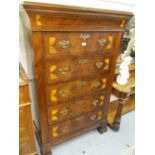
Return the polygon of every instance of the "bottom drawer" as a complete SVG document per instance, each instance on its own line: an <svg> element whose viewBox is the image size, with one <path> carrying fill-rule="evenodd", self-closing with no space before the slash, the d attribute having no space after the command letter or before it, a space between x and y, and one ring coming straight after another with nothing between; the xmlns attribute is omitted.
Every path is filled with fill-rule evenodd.
<svg viewBox="0 0 155 155"><path fill-rule="evenodd" d="M76 117L72 119L66 121L60 124L54 125L55 126L50 126L49 131L51 139L51 141L55 140L62 137L67 136L67 135L77 131L88 126L89 125L94 124L98 122L102 122L100 121L103 120L103 111L99 110L97 110L97 111L83 115Z"/></svg>

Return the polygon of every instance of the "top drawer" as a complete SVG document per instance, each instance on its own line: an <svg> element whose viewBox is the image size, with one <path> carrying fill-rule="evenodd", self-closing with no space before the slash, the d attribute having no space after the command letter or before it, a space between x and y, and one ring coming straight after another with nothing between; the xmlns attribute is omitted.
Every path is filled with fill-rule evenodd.
<svg viewBox="0 0 155 155"><path fill-rule="evenodd" d="M68 55L77 56L82 56L87 54L91 54L108 52L112 52L113 50L115 40L116 36L116 33L112 32L44 32L44 36L45 54L45 58L57 58L68 57Z"/></svg>

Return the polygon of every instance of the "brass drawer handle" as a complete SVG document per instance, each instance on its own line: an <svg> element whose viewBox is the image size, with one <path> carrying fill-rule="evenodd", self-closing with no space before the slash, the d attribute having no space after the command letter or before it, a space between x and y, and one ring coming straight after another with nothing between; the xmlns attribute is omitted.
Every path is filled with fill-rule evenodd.
<svg viewBox="0 0 155 155"><path fill-rule="evenodd" d="M85 58L79 60L79 64L86 64L88 61L88 59L83 59Z"/></svg>
<svg viewBox="0 0 155 155"><path fill-rule="evenodd" d="M84 81L80 81L80 86L82 87L86 85L86 82Z"/></svg>
<svg viewBox="0 0 155 155"><path fill-rule="evenodd" d="M106 42L106 39L102 38L103 39L99 39L98 41L101 46L104 46Z"/></svg>
<svg viewBox="0 0 155 155"><path fill-rule="evenodd" d="M99 69L103 67L103 62L96 62L96 67Z"/></svg>
<svg viewBox="0 0 155 155"><path fill-rule="evenodd" d="M90 37L90 35L86 33L82 34L81 33L80 38L81 38L85 41L86 40Z"/></svg>
<svg viewBox="0 0 155 155"><path fill-rule="evenodd" d="M77 101L77 104L82 105L84 104L84 100L81 100Z"/></svg>
<svg viewBox="0 0 155 155"><path fill-rule="evenodd" d="M81 119L81 117L79 117L75 118L76 121L80 121Z"/></svg>
<svg viewBox="0 0 155 155"><path fill-rule="evenodd" d="M94 119L95 121L97 117L98 116L94 115L90 117L90 120L94 121Z"/></svg>
<svg viewBox="0 0 155 155"><path fill-rule="evenodd" d="M67 90L60 90L59 93L59 95L63 97L67 96Z"/></svg>
<svg viewBox="0 0 155 155"><path fill-rule="evenodd" d="M100 100L96 99L92 101L92 103L94 106L98 106L97 105L99 101Z"/></svg>
<svg viewBox="0 0 155 155"><path fill-rule="evenodd" d="M59 44L63 49L64 47L64 49L69 47L70 42L67 40L63 40L59 42Z"/></svg>
<svg viewBox="0 0 155 155"><path fill-rule="evenodd" d="M58 68L58 71L62 74L66 74L69 70L69 68L67 67L62 67Z"/></svg>
<svg viewBox="0 0 155 155"><path fill-rule="evenodd" d="M59 129L61 131L59 132L65 133L68 129L68 127L64 127Z"/></svg>
<svg viewBox="0 0 155 155"><path fill-rule="evenodd" d="M60 113L60 114L64 116L68 115L68 109L64 108L66 109L61 110Z"/></svg>
<svg viewBox="0 0 155 155"><path fill-rule="evenodd" d="M101 84L102 83L98 80L94 80L96 81L93 81L92 86L96 88L100 86Z"/></svg>

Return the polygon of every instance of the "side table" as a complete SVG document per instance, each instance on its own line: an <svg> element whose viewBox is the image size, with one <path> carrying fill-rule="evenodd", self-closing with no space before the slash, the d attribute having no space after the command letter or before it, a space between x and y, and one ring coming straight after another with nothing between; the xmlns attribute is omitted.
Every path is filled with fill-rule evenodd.
<svg viewBox="0 0 155 155"><path fill-rule="evenodd" d="M135 76L132 74L129 79L127 84L125 85L121 85L119 84L115 81L113 82L112 87L112 94L117 97L118 97L118 105L115 116L113 122L108 122L108 124L114 131L118 131L120 127L121 118L122 114L123 107L126 102L128 99L131 93L134 91L135 87Z"/></svg>

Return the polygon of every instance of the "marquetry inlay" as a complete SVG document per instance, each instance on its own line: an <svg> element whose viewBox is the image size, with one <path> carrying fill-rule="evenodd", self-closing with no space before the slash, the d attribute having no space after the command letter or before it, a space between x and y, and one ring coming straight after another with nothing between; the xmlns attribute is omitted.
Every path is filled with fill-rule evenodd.
<svg viewBox="0 0 155 155"><path fill-rule="evenodd" d="M106 80L107 82L106 78L103 78L102 81L102 88L104 89L106 86Z"/></svg>
<svg viewBox="0 0 155 155"><path fill-rule="evenodd" d="M56 48L53 46L55 43L56 42L56 38L54 37L50 37L49 40L49 53L52 54L56 54L57 52Z"/></svg>
<svg viewBox="0 0 155 155"><path fill-rule="evenodd" d="M120 27L124 27L125 23L125 20L122 20L122 22L120 26Z"/></svg>
<svg viewBox="0 0 155 155"><path fill-rule="evenodd" d="M113 36L110 36L109 34L108 39L108 44L106 45L106 49L110 49L112 46L113 40Z"/></svg>
<svg viewBox="0 0 155 155"><path fill-rule="evenodd" d="M104 70L108 70L109 66L109 62L110 62L109 58L108 58L104 59L105 64L104 69Z"/></svg>
<svg viewBox="0 0 155 155"><path fill-rule="evenodd" d="M99 111L97 114L97 120L100 120L102 117L102 111Z"/></svg>
<svg viewBox="0 0 155 155"><path fill-rule="evenodd" d="M57 78L56 74L53 73L56 69L57 68L56 65L52 65L52 67L51 65L49 69L50 71L50 79L52 80L57 79Z"/></svg>
<svg viewBox="0 0 155 155"><path fill-rule="evenodd" d="M41 20L40 15L36 15L36 24L37 26L41 26L42 24Z"/></svg>
<svg viewBox="0 0 155 155"><path fill-rule="evenodd" d="M53 109L51 112L51 120L54 121L58 120L58 115L57 117L58 111L57 109Z"/></svg>
<svg viewBox="0 0 155 155"><path fill-rule="evenodd" d="M100 96L100 101L99 105L101 106L105 104L104 103L105 96Z"/></svg>
<svg viewBox="0 0 155 155"><path fill-rule="evenodd" d="M58 135L58 131L57 133L58 127L56 127L58 126L52 128L52 135L53 137L57 137Z"/></svg>
<svg viewBox="0 0 155 155"><path fill-rule="evenodd" d="M51 93L50 97L52 102L56 102L57 101L57 97L56 96L57 90L56 89L52 89L51 92Z"/></svg>

